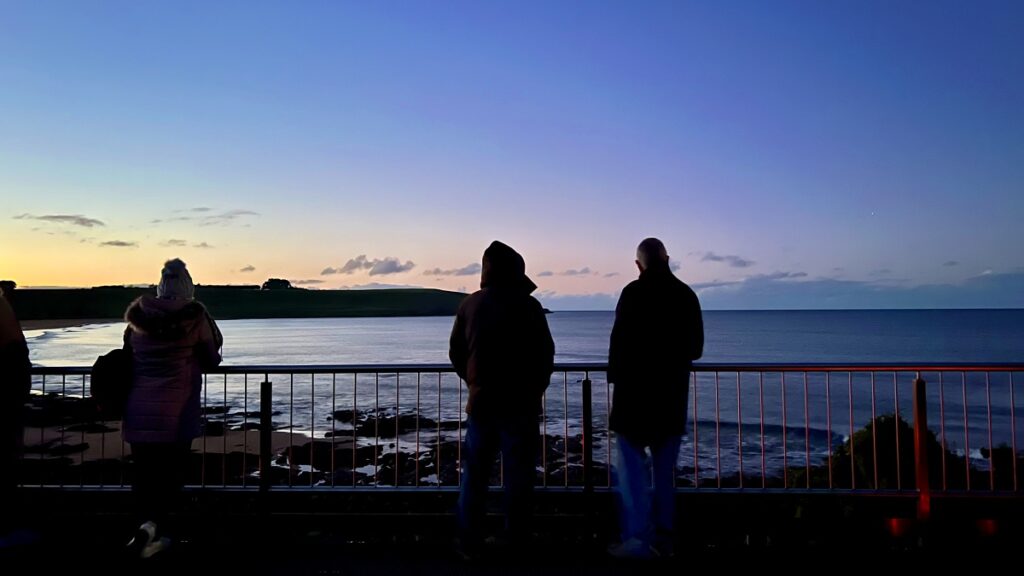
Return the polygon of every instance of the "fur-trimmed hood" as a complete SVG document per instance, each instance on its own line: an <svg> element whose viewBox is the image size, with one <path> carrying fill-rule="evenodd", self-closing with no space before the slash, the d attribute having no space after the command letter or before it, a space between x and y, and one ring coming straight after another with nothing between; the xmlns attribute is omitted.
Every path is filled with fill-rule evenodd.
<svg viewBox="0 0 1024 576"><path fill-rule="evenodd" d="M184 337L195 329L199 322L206 321L209 316L205 307L197 301L188 301L169 299L160 299L149 296L142 296L131 303L125 312L125 320L135 332L159 339L173 340Z"/></svg>

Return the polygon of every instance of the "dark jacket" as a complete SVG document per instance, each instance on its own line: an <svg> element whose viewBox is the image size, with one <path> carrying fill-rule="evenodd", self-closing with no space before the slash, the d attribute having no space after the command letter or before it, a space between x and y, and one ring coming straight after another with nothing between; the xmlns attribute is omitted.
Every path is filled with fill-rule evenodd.
<svg viewBox="0 0 1024 576"><path fill-rule="evenodd" d="M466 412L476 418L533 417L540 411L540 401L553 371L554 345L542 306L530 293L537 287L526 277L523 259L510 248L496 241L485 253L481 281L481 289L465 299L458 309L450 339L449 357L458 375L466 381L469 389Z"/></svg>
<svg viewBox="0 0 1024 576"><path fill-rule="evenodd" d="M204 307L196 301L165 299L144 296L131 303L124 317L129 324L129 335L133 359L133 381L124 414L124 437L127 442L154 443L187 442L200 435L200 397L203 370L217 366L221 361L220 349L223 342L219 329Z"/></svg>
<svg viewBox="0 0 1024 576"><path fill-rule="evenodd" d="M4 298L0 295L0 409L4 419L16 420L19 426L24 403L27 399L31 383L29 353L22 331L11 306Z"/></svg>
<svg viewBox="0 0 1024 576"><path fill-rule="evenodd" d="M637 279L626 286L620 295L610 342L608 379L615 384L610 424L612 430L638 442L651 443L684 433L686 428L689 375L693 360L702 357L704 340L702 316L699 300L691 288L675 276L665 264L647 268Z"/></svg>

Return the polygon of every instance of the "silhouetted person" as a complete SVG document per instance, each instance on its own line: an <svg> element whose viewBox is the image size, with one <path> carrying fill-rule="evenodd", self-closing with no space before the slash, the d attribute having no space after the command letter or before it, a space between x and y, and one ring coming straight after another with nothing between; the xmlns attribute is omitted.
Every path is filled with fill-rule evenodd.
<svg viewBox="0 0 1024 576"><path fill-rule="evenodd" d="M0 432L0 494L0 549L15 545L20 531L15 532L18 523L22 520L21 507L16 491L19 480L19 467L24 436L24 405L28 397L31 384L29 353L24 336L13 309L12 302L15 282L3 281L0 285Z"/></svg>
<svg viewBox="0 0 1024 576"><path fill-rule="evenodd" d="M184 262L176 259L165 263L155 297L143 296L131 303L124 316L128 324L126 340L131 346L133 362L133 381L125 409L123 427L124 438L131 446L135 473L133 485L139 519L142 523L129 545L144 559L168 547L172 541L165 535L167 514L173 510L183 485L192 440L200 435L200 400L203 371L221 363L222 336L216 324L203 305L194 299L194 285Z"/></svg>
<svg viewBox="0 0 1024 576"><path fill-rule="evenodd" d="M468 384L467 425L462 460L462 481L458 506L459 552L466 558L479 553L484 537L485 504L491 471L498 450L503 455L505 496L506 535L513 544L523 542L529 534L539 441L538 419L542 397L553 371L554 345L542 307L531 294L537 287L526 275L524 259L509 246L495 240L484 252L482 262L481 289L465 299L457 312L450 340L450 359L457 373Z"/></svg>
<svg viewBox="0 0 1024 576"><path fill-rule="evenodd" d="M619 298L610 342L608 378L614 385L610 427L615 434L615 468L620 507L621 543L608 549L615 556L625 558L645 558L655 554L672 555L675 508L674 474L682 435L686 429L689 376L693 361L702 357L704 338L701 308L696 293L671 272L666 248L659 239L647 238L637 248L636 261L640 276L624 288ZM653 501L651 495L652 466L653 470Z"/></svg>

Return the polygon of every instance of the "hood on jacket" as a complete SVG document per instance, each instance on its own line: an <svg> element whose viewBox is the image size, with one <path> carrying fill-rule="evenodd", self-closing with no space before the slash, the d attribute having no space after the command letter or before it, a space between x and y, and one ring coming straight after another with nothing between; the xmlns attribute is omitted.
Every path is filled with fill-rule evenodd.
<svg viewBox="0 0 1024 576"><path fill-rule="evenodd" d="M198 323L206 317L206 309L202 304L196 301L190 301L154 298L150 296L142 296L131 303L125 313L125 320L134 331L161 339L175 339L183 337L193 330Z"/></svg>
<svg viewBox="0 0 1024 576"><path fill-rule="evenodd" d="M521 255L507 245L499 241L493 241L483 254L480 288L497 287L505 287L522 290L528 294L533 292L537 287L525 274L525 262Z"/></svg>

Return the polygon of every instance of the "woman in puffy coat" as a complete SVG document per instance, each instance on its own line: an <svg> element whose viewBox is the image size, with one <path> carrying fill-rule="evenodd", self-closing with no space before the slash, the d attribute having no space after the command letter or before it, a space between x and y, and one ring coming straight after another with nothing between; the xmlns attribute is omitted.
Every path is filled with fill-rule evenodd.
<svg viewBox="0 0 1024 576"><path fill-rule="evenodd" d="M194 285L184 262L175 258L164 264L156 297L142 296L131 303L124 316L128 324L124 340L131 348L133 381L124 412L123 435L131 447L135 473L133 483L137 509L142 523L129 544L144 559L170 547L171 539L165 535L167 515L173 507L183 486L193 439L200 435L201 419L200 403L203 371L220 365L223 339L218 327L203 305L194 299Z"/></svg>

